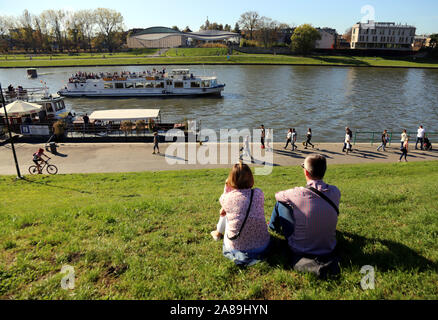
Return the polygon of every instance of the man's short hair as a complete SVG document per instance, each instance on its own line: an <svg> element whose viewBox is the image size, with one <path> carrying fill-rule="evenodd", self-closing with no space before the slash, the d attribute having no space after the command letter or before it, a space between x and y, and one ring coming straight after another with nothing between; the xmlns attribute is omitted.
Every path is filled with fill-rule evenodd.
<svg viewBox="0 0 438 320"><path fill-rule="evenodd" d="M319 154L314 154L316 155L311 155L306 158L305 161L306 166L305 164L306 169L309 173L313 179L319 180L323 179L327 169L327 162L325 157Z"/></svg>

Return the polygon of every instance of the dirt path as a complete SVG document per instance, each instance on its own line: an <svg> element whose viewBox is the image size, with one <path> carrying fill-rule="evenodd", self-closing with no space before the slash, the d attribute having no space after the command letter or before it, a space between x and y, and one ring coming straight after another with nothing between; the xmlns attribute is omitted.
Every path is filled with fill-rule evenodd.
<svg viewBox="0 0 438 320"><path fill-rule="evenodd" d="M215 168L229 168L232 164L237 162L238 158L230 156L232 149L239 151L239 145L231 145L227 148L210 144L205 144L201 147L197 144L189 144L181 149L181 153L170 152L178 145L160 144L161 155L152 155L153 144L127 143L119 144L113 143L87 144L59 144L58 155L47 154L52 158L51 162L57 166L60 174L81 173L130 172ZM348 155L342 152L342 144L336 143L326 143L316 144L316 149L304 150L303 145L299 146L299 150L295 151L285 150L282 143L275 143L273 152L267 152L259 150L259 144L253 146L255 161L253 165L270 167L300 165L306 156L313 153L319 153L327 157L329 164L341 164L398 162L401 153L398 149L398 144L394 144L384 152L376 152L377 145L361 144L354 146L354 152ZM33 164L31 155L42 145L32 144L17 144L16 149L22 174L28 174L28 167ZM0 174L5 175L9 174L13 175L16 172L10 145L0 147ZM411 145L411 150L408 156L408 161L425 161L438 160L438 150L429 151L413 150L415 145ZM218 161L214 161L216 152ZM211 156L209 158L201 157L203 155ZM212 159L213 163L207 163ZM248 159L247 163L252 162Z"/></svg>

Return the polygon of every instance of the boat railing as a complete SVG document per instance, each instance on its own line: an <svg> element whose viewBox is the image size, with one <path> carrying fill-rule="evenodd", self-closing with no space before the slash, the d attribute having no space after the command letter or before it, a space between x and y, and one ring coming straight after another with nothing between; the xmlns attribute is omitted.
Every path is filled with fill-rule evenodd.
<svg viewBox="0 0 438 320"><path fill-rule="evenodd" d="M33 102L46 98L50 97L50 94L48 97L47 94L46 89L42 88L24 88L21 90L15 89L14 91L10 91L7 89L2 89L5 100L6 103L10 103L15 101L18 100L22 100L28 102Z"/></svg>

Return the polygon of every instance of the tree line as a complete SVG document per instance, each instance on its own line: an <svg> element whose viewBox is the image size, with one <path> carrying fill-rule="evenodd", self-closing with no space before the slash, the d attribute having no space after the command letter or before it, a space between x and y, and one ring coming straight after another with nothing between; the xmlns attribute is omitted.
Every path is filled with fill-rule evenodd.
<svg viewBox="0 0 438 320"><path fill-rule="evenodd" d="M88 10L88 9L75 11L61 10L46 10L37 15L31 13L26 10L19 17L7 16L0 16L0 51L4 52L17 51L34 52L32 53L45 52L53 52L105 50L112 51L121 47L126 41L126 35L124 31L123 16L118 12L114 10L105 8L98 8L94 10Z"/></svg>

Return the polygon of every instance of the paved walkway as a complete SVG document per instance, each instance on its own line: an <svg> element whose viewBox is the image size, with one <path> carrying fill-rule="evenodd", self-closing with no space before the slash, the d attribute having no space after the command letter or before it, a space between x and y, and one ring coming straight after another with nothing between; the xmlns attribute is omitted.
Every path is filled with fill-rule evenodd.
<svg viewBox="0 0 438 320"><path fill-rule="evenodd" d="M183 147L180 154L170 153L171 149L176 147L176 144L160 144L161 155L152 155L153 144L147 143L106 143L90 144L86 143L66 144L60 143L58 150L59 154L55 155L45 152L52 158L51 162L57 166L60 174L81 173L131 172L215 168L229 168L232 163L236 163L237 159L230 156L232 148L238 151L239 147L231 145L227 148L219 147L210 149L211 155L207 149L213 144L205 144L201 147L197 144L189 144ZM339 143L324 143L316 144L314 149L304 150L302 144L297 151L283 150L284 143L275 143L273 152L260 151L257 143L254 149L255 166L291 166L301 164L306 156L313 153L319 153L327 157L329 164L379 163L390 162L397 162L401 154L398 148L399 144L394 144L384 152L376 152L377 145L361 144L354 146L353 153L347 155L341 151L343 145ZM33 164L32 155L42 144L23 144L17 143L16 149L22 174L27 174L29 166ZM0 175L12 175L16 173L10 145L0 146ZM423 161L438 160L438 150L427 151L413 150L412 146L407 161ZM196 159L193 155L209 155L214 159L214 150L216 150L218 159L223 158L222 164L203 164L204 158L200 157ZM181 162L178 164L171 164L177 161ZM229 156L225 155L227 149Z"/></svg>

